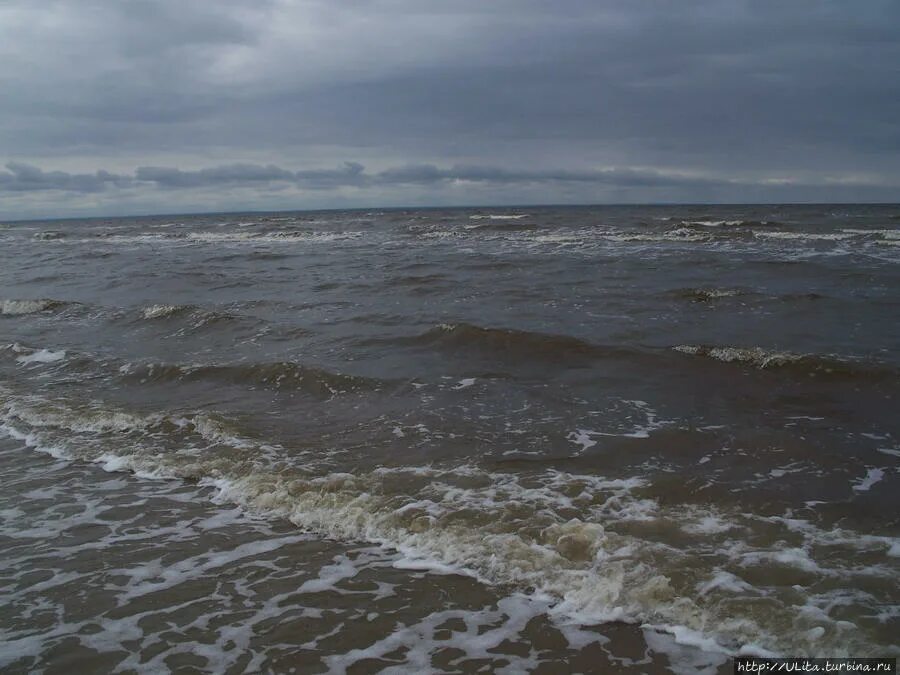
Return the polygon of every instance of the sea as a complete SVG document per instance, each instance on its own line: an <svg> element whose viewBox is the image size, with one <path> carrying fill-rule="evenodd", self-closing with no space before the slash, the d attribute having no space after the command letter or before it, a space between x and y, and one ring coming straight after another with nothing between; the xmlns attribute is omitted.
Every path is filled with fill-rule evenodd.
<svg viewBox="0 0 900 675"><path fill-rule="evenodd" d="M729 673L734 655L897 657L900 643L900 205L662 206L362 210L158 216L2 223L0 227L0 670L9 673L135 672L224 673Z"/></svg>

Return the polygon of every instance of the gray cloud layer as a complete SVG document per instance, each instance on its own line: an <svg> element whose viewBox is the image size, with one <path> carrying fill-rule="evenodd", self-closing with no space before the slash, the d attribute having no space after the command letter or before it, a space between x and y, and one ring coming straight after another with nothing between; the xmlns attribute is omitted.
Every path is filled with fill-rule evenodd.
<svg viewBox="0 0 900 675"><path fill-rule="evenodd" d="M890 0L849 3L839 0L686 0L679 2L589 0L457 0L445 3L375 0L335 3L322 0L198 0L188 3L172 0L56 0L52 3L8 0L0 6L0 150L10 163L0 175L0 216L195 208L219 203L209 191L238 185L247 205L314 206L369 203L465 203L459 184L479 184L470 201L602 201L613 199L692 201L711 199L759 200L824 198L835 185L840 199L900 200L900 3Z"/></svg>
<svg viewBox="0 0 900 675"><path fill-rule="evenodd" d="M447 182L463 182L509 184L540 184L550 182L601 184L632 187L688 186L692 187L730 185L734 181L697 177L670 175L650 170L614 169L586 171L511 170L484 166L458 166L442 168L429 164L400 166L369 174L361 163L348 162L336 169L291 171L274 165L232 164L191 171L162 167L139 167L131 174L115 174L102 170L89 174L76 174L60 171L47 172L35 166L10 162L0 174L0 191L21 192L48 190L81 193L93 193L112 188L128 188L146 184L165 189L248 186L263 184L291 183L311 189L332 189L345 186L368 187L395 185L430 185Z"/></svg>

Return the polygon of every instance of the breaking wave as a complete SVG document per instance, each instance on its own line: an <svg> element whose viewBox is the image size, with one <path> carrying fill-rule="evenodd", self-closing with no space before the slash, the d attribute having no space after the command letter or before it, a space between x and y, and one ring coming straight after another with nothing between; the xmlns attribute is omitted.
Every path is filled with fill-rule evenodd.
<svg viewBox="0 0 900 675"><path fill-rule="evenodd" d="M759 347L709 346L702 345L676 345L673 350L687 355L703 357L727 363L742 363L761 369L784 369L810 375L822 375L840 377L882 378L896 376L895 371L886 365L870 362L856 361L828 355L801 354L763 349Z"/></svg>
<svg viewBox="0 0 900 675"><path fill-rule="evenodd" d="M192 320L192 327L196 328L223 321L234 320L234 316L228 313L209 310L190 305L155 304L144 307L141 311L141 319L152 321L163 321L176 318L186 318Z"/></svg>
<svg viewBox="0 0 900 675"><path fill-rule="evenodd" d="M852 238L856 235L849 233L820 233L789 231L773 231L769 232L756 232L753 234L757 237L786 240L823 241L840 241Z"/></svg>
<svg viewBox="0 0 900 675"><path fill-rule="evenodd" d="M149 320L163 318L167 318L191 311L194 308L184 305L162 305L158 304L145 307L142 311L143 318Z"/></svg>
<svg viewBox="0 0 900 675"><path fill-rule="evenodd" d="M788 302L820 300L827 296L812 292L806 293L792 293L772 295L757 290L720 288L709 287L711 288L682 288L669 292L669 296L697 302L706 303L726 298L749 298Z"/></svg>
<svg viewBox="0 0 900 675"><path fill-rule="evenodd" d="M52 299L36 299L24 300L8 299L0 301L0 315L11 316L31 314L43 312L58 309L66 305L66 302Z"/></svg>
<svg viewBox="0 0 900 675"><path fill-rule="evenodd" d="M465 226L465 229L471 231L490 231L509 232L522 231L541 230L546 229L546 225L530 222L524 222L518 219L502 220L493 219L489 220L479 220L472 224Z"/></svg>
<svg viewBox="0 0 900 675"><path fill-rule="evenodd" d="M42 231L34 234L32 239L39 240L43 240L47 241L54 240L60 240L66 238L66 234L62 232L54 231Z"/></svg>
<svg viewBox="0 0 900 675"><path fill-rule="evenodd" d="M38 364L48 364L60 362L65 360L67 354L65 350L54 350L43 348L33 348L22 345L18 343L13 343L0 346L0 351L11 353L14 357L16 362L21 365Z"/></svg>
<svg viewBox="0 0 900 675"><path fill-rule="evenodd" d="M680 225L688 227L725 228L742 228L779 227L781 224L775 221L741 220L683 220Z"/></svg>

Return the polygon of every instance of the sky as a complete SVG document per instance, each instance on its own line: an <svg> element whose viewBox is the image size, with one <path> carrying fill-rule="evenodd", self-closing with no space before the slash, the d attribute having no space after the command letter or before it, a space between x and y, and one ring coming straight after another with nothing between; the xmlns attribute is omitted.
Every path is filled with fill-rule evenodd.
<svg viewBox="0 0 900 675"><path fill-rule="evenodd" d="M253 0L0 0L0 219L244 210L553 203L790 202L900 201L900 1L888 0Z"/></svg>

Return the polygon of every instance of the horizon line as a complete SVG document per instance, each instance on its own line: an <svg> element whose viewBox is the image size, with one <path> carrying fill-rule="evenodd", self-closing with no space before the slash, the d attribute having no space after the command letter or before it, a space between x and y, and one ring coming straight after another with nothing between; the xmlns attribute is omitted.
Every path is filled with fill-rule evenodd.
<svg viewBox="0 0 900 675"><path fill-rule="evenodd" d="M358 211L453 210L531 208L543 209L556 208L646 207L767 207L812 206L900 206L900 201L860 201L836 202L796 201L794 202L619 202L597 203L534 203L480 204L448 206L443 205L421 206L404 205L307 208L230 210L220 211L196 211L141 213L129 213L114 215L35 217L7 219L0 219L0 224L6 224L53 221L143 218L156 218L178 216L201 216L245 214L315 213L324 212Z"/></svg>

